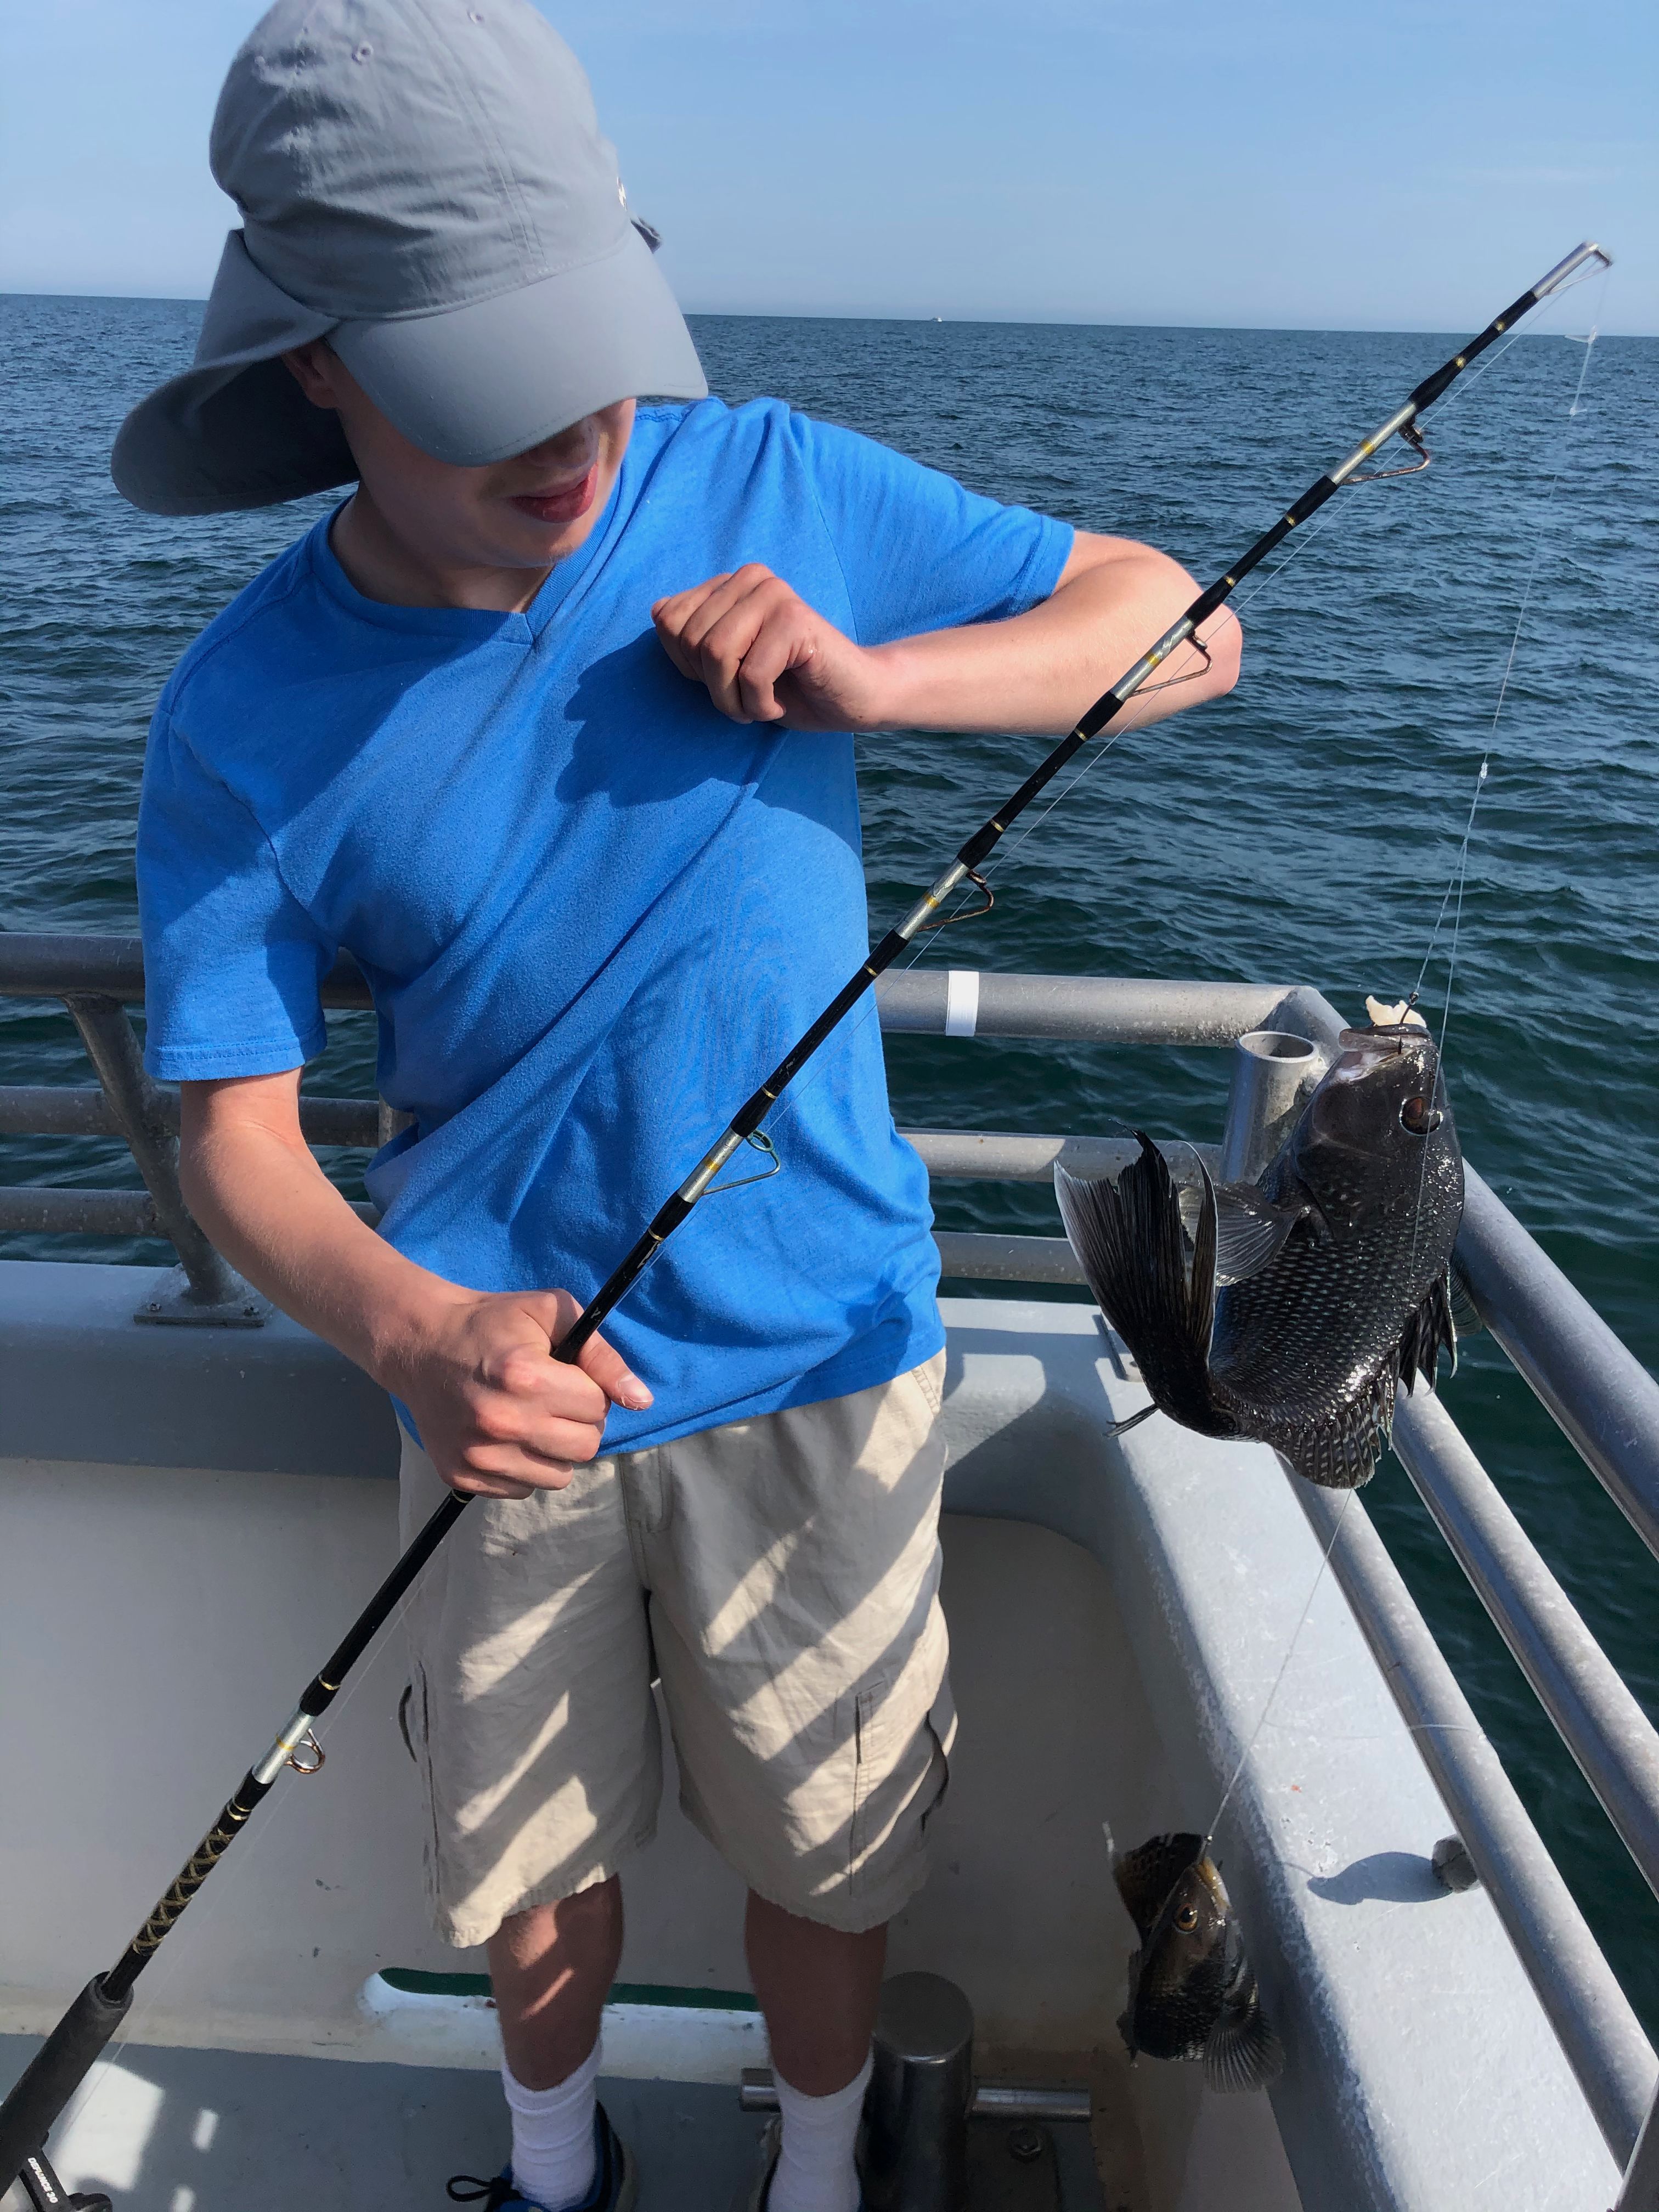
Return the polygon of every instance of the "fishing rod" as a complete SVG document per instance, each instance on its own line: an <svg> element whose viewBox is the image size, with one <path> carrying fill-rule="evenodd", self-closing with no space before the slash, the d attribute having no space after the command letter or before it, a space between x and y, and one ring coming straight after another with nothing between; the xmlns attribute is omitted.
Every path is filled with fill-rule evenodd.
<svg viewBox="0 0 1659 2212"><path fill-rule="evenodd" d="M1225 605L1240 583L1345 484L1426 466L1429 456L1416 423L1464 371L1538 304L1590 263L1610 266L1610 256L1587 241L1556 265L1417 386L1376 431L1304 491L1091 707L994 815L968 839L950 865L882 939L734 1116L714 1145L669 1199L552 1351L554 1359L570 1364L711 1188L721 1170L745 1143L776 1158L761 1125L792 1081L845 1017L919 933L939 925L940 907L966 882L985 890L981 868L1011 825L1080 750L1109 725L1162 665ZM251 1768L192 1856L111 1969L94 1978L75 2000L0 2108L0 2191L28 2164L42 2168L46 2135L126 2013L137 1978L285 1768L314 1773L323 1760L313 1729L346 1678L471 1501L453 1491L414 1538L300 1699L295 1712L261 1759ZM1405 471L1367 471L1363 465L1396 434L1418 455ZM24 2175L38 2206L53 2203Z"/></svg>

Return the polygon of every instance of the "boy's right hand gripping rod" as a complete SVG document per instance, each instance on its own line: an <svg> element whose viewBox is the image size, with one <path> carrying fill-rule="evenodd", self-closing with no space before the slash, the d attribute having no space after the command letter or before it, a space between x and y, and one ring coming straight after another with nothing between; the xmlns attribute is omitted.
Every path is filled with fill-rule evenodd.
<svg viewBox="0 0 1659 2212"><path fill-rule="evenodd" d="M1311 517L1387 441L1400 434L1421 451L1416 421L1472 363L1542 299L1559 289L1587 263L1609 264L1610 256L1588 242L1575 250L1413 391L1399 408L1342 462L1318 478L1088 711L995 814L977 830L919 902L885 936L733 1118L716 1144L659 1212L554 1350L553 1358L569 1364L691 1211L740 1146L756 1138L767 1115L802 1067L915 936L934 921L945 898L975 874L1010 826L1079 750L1108 726L1166 659L1224 605L1240 582L1295 529ZM0 2192L43 2146L50 2128L120 2023L137 1977L285 1767L313 1773L323 1760L313 1731L346 1677L470 1501L453 1492L410 1543L300 1701L295 1711L260 1761L250 1770L202 1843L113 1966L86 1985L0 2108Z"/></svg>

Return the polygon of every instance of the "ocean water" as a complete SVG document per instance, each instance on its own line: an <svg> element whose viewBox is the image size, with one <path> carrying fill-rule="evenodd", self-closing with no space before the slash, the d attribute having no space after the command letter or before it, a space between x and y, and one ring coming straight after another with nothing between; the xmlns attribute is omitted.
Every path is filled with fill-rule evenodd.
<svg viewBox="0 0 1659 2212"><path fill-rule="evenodd" d="M1430 471L1344 493L1243 609L1246 675L1232 697L1117 744L997 866L995 914L929 946L929 962L1016 970L1310 981L1346 1010L1413 987L1454 867L1484 748L1492 765L1474 828L1449 1006L1445 928L1424 988L1431 1019L1448 1015L1448 1076L1468 1154L1639 1356L1659 1364L1659 752L1652 702L1659 692L1659 473L1654 441L1659 341L1580 342L1593 290L1564 302L1552 334L1523 337L1433 416ZM1443 337L710 318L695 321L714 387L733 401L763 391L886 440L985 491L1161 545L1207 579L1451 349ZM137 515L107 483L109 440L129 404L189 360L200 308L181 302L12 299L0 302L9 373L0 421L0 928L96 931L133 927L132 834L144 733L156 691L196 631L321 505L183 523ZM1366 1500L1650 2030L1659 2034L1659 1911L1436 1535L1401 1468L1386 1462ZM1490 1342L1474 1340L1446 1398L1507 1498L1649 1711L1659 1714L1659 1569ZM1217 1134L1227 1072L1220 1054L890 1038L897 1118L921 1126ZM1039 757L1030 739L871 738L861 752L872 923L879 930ZM68 1018L43 1004L0 1000L0 1083L88 1081ZM136 1185L124 1148L102 1142L0 1138L0 1181ZM942 1224L1057 1233L1046 1191L971 1184L940 1191ZM369 1019L340 1016L309 1087L344 1096L373 1089ZM162 1260L161 1248L10 1238L0 1255ZM333 1171L350 1185L362 1160L337 1155Z"/></svg>

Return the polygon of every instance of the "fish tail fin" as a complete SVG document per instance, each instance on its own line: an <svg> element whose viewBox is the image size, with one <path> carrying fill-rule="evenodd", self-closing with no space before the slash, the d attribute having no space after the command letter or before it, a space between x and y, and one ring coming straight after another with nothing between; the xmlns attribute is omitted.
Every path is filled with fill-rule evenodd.
<svg viewBox="0 0 1659 2212"><path fill-rule="evenodd" d="M1056 1195L1067 1236L1103 1312L1129 1348L1158 1407L1176 1419L1198 1427L1214 1409L1208 1367L1214 1316L1217 1213L1213 1188L1206 1170L1188 1261L1176 1187L1161 1151L1144 1132L1136 1131L1141 1154L1113 1181L1076 1178L1057 1164L1054 1172Z"/></svg>
<svg viewBox="0 0 1659 2212"><path fill-rule="evenodd" d="M1231 2094L1262 2089L1279 2077L1284 2068L1284 2050L1253 1992L1243 2004L1226 2006L1206 2040L1203 2051L1204 2071L1208 2086L1219 2092Z"/></svg>

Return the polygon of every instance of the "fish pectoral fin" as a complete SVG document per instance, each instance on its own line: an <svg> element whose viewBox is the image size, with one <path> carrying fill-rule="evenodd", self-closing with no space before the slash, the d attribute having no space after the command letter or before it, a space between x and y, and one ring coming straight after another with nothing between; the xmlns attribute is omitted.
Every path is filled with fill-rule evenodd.
<svg viewBox="0 0 1659 2212"><path fill-rule="evenodd" d="M1253 1990L1243 2003L1226 2006L1205 2041L1202 2060L1206 2081L1211 2088L1224 2093L1241 2093L1263 2088L1279 2077L1284 2067L1284 2051Z"/></svg>
<svg viewBox="0 0 1659 2212"><path fill-rule="evenodd" d="M1156 1402L1177 1419L1206 1416L1213 1407L1207 1369L1214 1315L1215 1209L1206 1173L1189 1254L1182 1224L1176 1188L1165 1158L1149 1137L1137 1131L1141 1154L1113 1181L1079 1178L1056 1163L1054 1188L1066 1234L1102 1310L1134 1358Z"/></svg>
<svg viewBox="0 0 1659 2212"><path fill-rule="evenodd" d="M1418 1308L1408 1317L1402 1330L1398 1357L1400 1381L1409 1391L1420 1373L1431 1391L1435 1389L1439 1359L1443 1350L1450 1353L1452 1373L1456 1372L1458 1334L1454 1273L1449 1264L1429 1287Z"/></svg>
<svg viewBox="0 0 1659 2212"><path fill-rule="evenodd" d="M1243 1281L1262 1272L1277 1257L1297 1223L1305 1218L1307 1209L1281 1207L1267 1200L1255 1185L1237 1182L1214 1186L1216 1217L1215 1249L1215 1279L1218 1288ZM1194 1239L1205 1200L1201 1187L1182 1187L1178 1200L1183 1228Z"/></svg>
<svg viewBox="0 0 1659 2212"><path fill-rule="evenodd" d="M1463 1272L1455 1255L1449 1265L1449 1302L1457 1340L1481 1332L1486 1326ZM1455 1346L1454 1343L1453 1354L1455 1362Z"/></svg>

